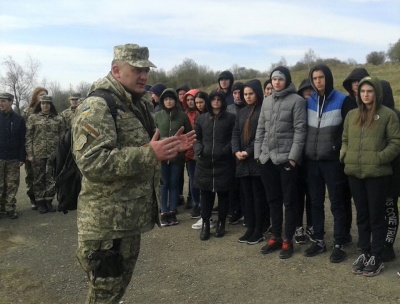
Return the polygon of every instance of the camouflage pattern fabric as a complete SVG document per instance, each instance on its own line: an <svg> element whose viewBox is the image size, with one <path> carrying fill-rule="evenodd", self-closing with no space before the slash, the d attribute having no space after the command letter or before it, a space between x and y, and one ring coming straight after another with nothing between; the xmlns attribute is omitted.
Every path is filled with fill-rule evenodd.
<svg viewBox="0 0 400 304"><path fill-rule="evenodd" d="M120 252L123 257L123 264L124 272L122 276L116 277L99 278L94 276L94 270L96 267L98 262L88 260L88 255L99 250L106 250L111 248L114 240L96 241L79 241L78 246L77 257L80 264L87 274L89 279L89 290L85 304L89 304L100 303L105 304L118 303L123 296L132 276L133 272L139 253L141 236L139 235L134 235L134 236L123 238L121 239Z"/></svg>
<svg viewBox="0 0 400 304"><path fill-rule="evenodd" d="M16 207L16 195L19 187L20 179L20 168L18 160L0 160L0 192L3 199L1 204L4 204L4 208L6 212L11 211L15 211Z"/></svg>
<svg viewBox="0 0 400 304"><path fill-rule="evenodd" d="M148 143L151 138L136 115L144 114L153 127L154 119L148 108L144 99L133 101L131 96L113 76L109 73L107 77L101 79L92 85L92 90L100 89L110 91L118 108L116 126L106 102L103 98L94 96L86 98L78 107L72 121L73 151L77 165L83 176L82 187L78 200L77 219L79 241L115 239L140 234L153 228L155 223L159 224L158 211L158 204L160 173L160 165ZM146 109L143 113L139 108Z"/></svg>
<svg viewBox="0 0 400 304"><path fill-rule="evenodd" d="M86 303L119 303L131 279L140 248L140 234L153 228L155 223L159 224L159 197L160 165L152 149L149 145L150 135L138 118L140 115L149 126L155 127L153 116L144 97L135 100L109 72L107 77L101 79L92 85L92 90L100 89L109 91L114 98L118 113L115 123L106 101L102 98L94 96L86 98L77 109L72 121L73 151L75 160L82 174L82 187L78 200L77 216L78 234L78 246L77 255L82 267L89 275L89 291ZM118 277L96 278L92 272L96 264L87 260L87 254L100 249L110 249L114 239L122 239L120 251L123 258L123 274Z"/></svg>
<svg viewBox="0 0 400 304"><path fill-rule="evenodd" d="M65 110L60 114L63 118L64 120L64 124L66 128L71 128L71 121L74 114L76 110L76 107L71 107Z"/></svg>
<svg viewBox="0 0 400 304"><path fill-rule="evenodd" d="M25 170L26 174L25 181L27 190L27 194L30 199L30 200L35 201L34 193L33 188L33 178L34 180L32 165L30 161L26 161L25 164ZM28 107L23 110L22 115L22 116L25 120L26 123L27 121L29 116L33 114L34 110L34 108L32 107Z"/></svg>
<svg viewBox="0 0 400 304"><path fill-rule="evenodd" d="M141 47L136 44L126 44L124 45L119 45L114 47L114 60L121 60L126 62L135 67L141 68L146 67L157 67L153 63L148 60L149 55L149 51L147 47Z"/></svg>
<svg viewBox="0 0 400 304"><path fill-rule="evenodd" d="M35 159L42 158L49 158L51 154L55 151L59 140L63 134L65 130L63 119L61 116L46 115L42 113L34 114L29 116L27 121L26 128L27 126L26 135L26 146L27 156L29 157L33 156Z"/></svg>
<svg viewBox="0 0 400 304"><path fill-rule="evenodd" d="M25 164L25 168L26 174L25 181L27 189L27 194L30 199L30 200L35 201L35 197L33 187L34 174L33 171L32 164L30 161L26 161Z"/></svg>
<svg viewBox="0 0 400 304"><path fill-rule="evenodd" d="M34 112L34 107L26 107L23 111L21 115L22 115L22 116L25 120L26 123L27 121L29 116L33 114Z"/></svg>
<svg viewBox="0 0 400 304"><path fill-rule="evenodd" d="M52 174L51 168L47 165L48 159L46 158L36 158L32 164L33 173L34 177L33 184L34 195L36 203L40 203L51 202L55 195L55 183Z"/></svg>

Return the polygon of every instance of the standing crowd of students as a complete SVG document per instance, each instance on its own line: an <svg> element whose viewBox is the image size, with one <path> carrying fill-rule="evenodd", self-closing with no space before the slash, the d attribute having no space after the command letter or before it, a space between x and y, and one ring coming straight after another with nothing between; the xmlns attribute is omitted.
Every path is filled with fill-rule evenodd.
<svg viewBox="0 0 400 304"><path fill-rule="evenodd" d="M197 141L192 149L170 161L162 163L161 210L161 226L177 225L177 209L182 191L182 168L186 162L189 178L189 194L187 208L193 207L191 217L200 220L191 227L200 230L200 240L210 239L212 227L216 227L215 237L224 237L227 219L232 224L244 223L246 230L238 242L254 245L264 241L268 231L269 236L261 250L262 255L278 251L281 259L291 258L294 253L294 243L305 244L307 236L313 243L303 252L306 257L313 257L328 250L325 241L325 195L327 189L333 218L333 247L329 258L332 263L340 263L347 258L345 246L353 241L350 231L352 223L352 199L356 207L358 232L357 245L361 254L352 265L352 273L368 276L378 275L386 262L396 258L393 248L398 226L398 198L400 186L400 136L399 113L395 110L393 96L389 82L370 76L364 68L355 68L343 82L343 86L350 94L346 95L334 89L333 75L329 67L321 64L312 68L297 90L291 79L290 71L284 66L276 67L263 85L256 78L245 83L235 82L231 71L223 71L218 78L218 88L209 94L183 86L176 90L167 88L160 83L149 88L155 108L156 123L161 135L171 136L183 127L185 133L195 129ZM213 209L218 212L217 224L212 219ZM214 208L215 197L218 196L218 206ZM306 210L306 226L302 224Z"/></svg>
<svg viewBox="0 0 400 304"><path fill-rule="evenodd" d="M189 196L186 203L187 210L192 208L191 218L200 220L191 227L200 230L200 240L208 240L211 236L211 229L216 227L215 237L224 237L229 214L229 223L235 225L242 221L246 228L245 233L238 238L238 242L254 245L265 240L265 235L270 235L261 249L262 255L278 251L281 259L291 258L294 253L294 243L305 244L307 236L313 243L304 252L305 256L312 257L326 251L325 234L325 193L327 188L333 220L333 245L330 257L330 262L339 263L346 259L345 245L353 241L350 232L352 221L352 199L356 207L358 232L357 245L361 253L352 266L353 273L368 276L377 276L384 267L384 262L395 259L393 247L398 227L398 199L400 187L400 136L399 113L395 110L392 91L389 82L370 76L364 68L355 68L342 83L349 95L344 94L334 89L332 71L325 65L317 65L310 70L308 78L304 79L297 90L291 79L290 71L284 66L276 67L263 85L256 78L245 83L235 82L231 71L223 71L218 78L218 88L209 93L185 86L173 89L159 83L149 88L154 108L154 118L162 140L182 131L187 133L195 129L197 140L193 148L178 154L175 158L161 162L161 226L172 226L178 224L178 205L182 202L184 165L189 175ZM46 89L38 86L33 93L32 100L21 117L12 110L13 95L6 93L0 93L0 165L2 200L2 208L10 219L18 219L15 196L19 186L19 166L25 163L27 187L32 209L44 213L56 211L52 204L55 193L53 178L47 168L49 159L69 124L77 105L79 96L70 96L71 106L59 116ZM217 209L218 217L216 224L212 219L212 211ZM306 226L302 224L306 210ZM217 195L218 207L213 207Z"/></svg>

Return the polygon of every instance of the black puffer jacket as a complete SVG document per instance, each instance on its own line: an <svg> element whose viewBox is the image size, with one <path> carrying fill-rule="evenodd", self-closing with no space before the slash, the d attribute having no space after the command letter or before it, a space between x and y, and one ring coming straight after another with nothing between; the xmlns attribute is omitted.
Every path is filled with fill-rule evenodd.
<svg viewBox="0 0 400 304"><path fill-rule="evenodd" d="M240 92L242 100L245 101L243 91L244 93L244 88L249 87L253 89L257 96L257 102L253 105L248 105L242 109L239 110L236 120L232 136L232 151L234 156L237 151L247 151L248 157L244 160L236 160L236 177L253 176L260 176L259 166L254 158L254 142L263 98L261 83L260 81L255 79L245 83ZM248 143L245 143L244 134L245 124L248 117L250 120L250 128L251 134Z"/></svg>
<svg viewBox="0 0 400 304"><path fill-rule="evenodd" d="M18 160L21 162L25 162L25 158L26 154L25 149L25 139L26 127L24 119L18 114L12 111L8 112L3 112L3 110L0 114L0 160Z"/></svg>
<svg viewBox="0 0 400 304"><path fill-rule="evenodd" d="M226 112L226 104L225 95L220 92L213 91L210 96L207 106L210 112L202 114L196 118L194 128L197 136L197 140L194 146L195 153L198 157L195 174L195 185L198 189L216 192L221 191L227 191L231 188L234 177L235 169L234 158L232 154L231 143L232 132L235 122L235 115ZM210 103L215 96L220 96L222 101L222 108L218 115L213 115Z"/></svg>

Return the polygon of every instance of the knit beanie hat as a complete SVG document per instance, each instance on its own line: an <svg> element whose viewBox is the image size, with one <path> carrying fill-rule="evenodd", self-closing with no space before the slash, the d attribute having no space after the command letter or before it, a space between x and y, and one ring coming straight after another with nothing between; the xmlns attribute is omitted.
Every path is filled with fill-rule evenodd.
<svg viewBox="0 0 400 304"><path fill-rule="evenodd" d="M236 90L241 90L242 86L243 88L243 83L241 82L235 82L232 87L232 92Z"/></svg>
<svg viewBox="0 0 400 304"><path fill-rule="evenodd" d="M154 93L156 96L160 97L162 93L166 88L166 86L165 85L161 83L158 83L154 85L150 88L150 92Z"/></svg>
<svg viewBox="0 0 400 304"><path fill-rule="evenodd" d="M285 86L286 89L291 83L292 82L290 72L288 68L283 66L278 66L271 72L270 76L271 80L273 77L279 77L285 80L286 81ZM278 73L275 73L276 72Z"/></svg>

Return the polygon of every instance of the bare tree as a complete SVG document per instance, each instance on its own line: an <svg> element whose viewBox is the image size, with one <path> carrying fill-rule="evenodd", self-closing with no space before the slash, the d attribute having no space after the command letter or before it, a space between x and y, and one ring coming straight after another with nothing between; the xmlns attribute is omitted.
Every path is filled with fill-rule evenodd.
<svg viewBox="0 0 400 304"><path fill-rule="evenodd" d="M319 58L311 48L305 53L305 54L302 61L307 65L308 69L311 69L311 65L312 67L318 59Z"/></svg>
<svg viewBox="0 0 400 304"><path fill-rule="evenodd" d="M76 92L80 94L81 97L86 97L88 94L90 90L91 86L91 84L87 82L81 81L76 87Z"/></svg>
<svg viewBox="0 0 400 304"><path fill-rule="evenodd" d="M16 108L19 113L20 109L24 102L27 102L32 91L36 83L40 66L40 62L34 59L28 55L28 57L25 66L23 66L18 63L10 56L4 58L2 64L5 68L5 76L0 77L0 81L6 89L8 89L14 96L14 103Z"/></svg>

